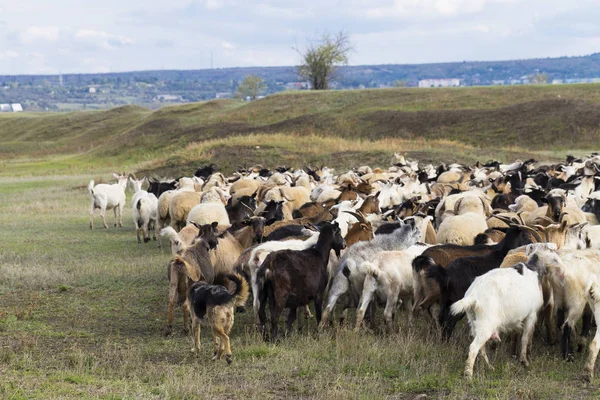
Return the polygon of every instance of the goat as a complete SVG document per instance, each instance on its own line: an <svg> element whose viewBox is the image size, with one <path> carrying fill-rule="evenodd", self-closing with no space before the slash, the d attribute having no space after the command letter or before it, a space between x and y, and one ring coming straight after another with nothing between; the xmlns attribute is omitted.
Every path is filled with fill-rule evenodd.
<svg viewBox="0 0 600 400"><path fill-rule="evenodd" d="M538 312L543 304L541 280L546 270L533 263L524 264L520 263L510 268L492 270L476 278L466 292L464 298L454 303L450 309L453 316L458 316L466 313L474 339L469 348L469 353L464 372L465 377L471 378L473 374L473 368L476 357L480 351L488 366L493 369L489 361L485 348L485 344L489 339L500 341L499 332L522 329L520 360L524 366L528 368L527 349L533 335Z"/></svg>
<svg viewBox="0 0 600 400"><path fill-rule="evenodd" d="M365 261L360 265L360 269L366 271L364 284L357 312L355 329L358 330L361 326L366 311L375 294L386 303L384 315L389 333L393 331L392 323L399 298L408 304L409 310L413 294L413 280L411 264L412 260L423 252L429 246L424 244L416 244L406 249L398 251L384 251L377 254L373 260Z"/></svg>
<svg viewBox="0 0 600 400"><path fill-rule="evenodd" d="M94 180L90 180L88 186L88 190L91 199L90 214L90 229L93 229L93 222L94 210L98 207L100 210L100 214L104 228L108 228L105 218L105 211L113 208L115 217L115 227L122 227L122 213L126 200L125 190L127 185L127 175L124 173L120 175L113 173L113 175L119 182L115 184L99 184L94 186Z"/></svg>
<svg viewBox="0 0 600 400"><path fill-rule="evenodd" d="M330 252L333 249L339 257L341 251L346 246L338 224L332 223L323 227L315 246L302 251L284 250L269 254L257 272L258 295L260 304L259 313L259 320L263 334L266 321L265 309L267 297L269 299L271 314L271 340L276 341L278 333L278 318L284 308L289 308L287 327L289 331L296 318L296 308L307 305L312 299L314 303L317 323L320 323L321 319L323 297L328 280L327 266L329 262Z"/></svg>
<svg viewBox="0 0 600 400"><path fill-rule="evenodd" d="M140 232L142 235L146 244L149 240L148 230L153 228L153 239L156 240L157 233L159 229L158 220L158 200L154 194L143 190L139 190L132 196L132 205L133 217L136 227L137 242L141 244L140 236ZM158 247L160 247L160 239L158 242Z"/></svg>
<svg viewBox="0 0 600 400"><path fill-rule="evenodd" d="M174 318L174 310L175 302L182 306L183 312L184 332L188 333L189 319L189 303L186 301L189 289L190 283L202 280L208 283L213 283L214 277L214 271L210 261L209 250L215 248L217 243L214 237L207 241L199 237L193 245L185 249L182 254L174 257L168 264L168 274L170 283L169 288L169 296L168 319L165 333L166 337L172 333L172 326Z"/></svg>
<svg viewBox="0 0 600 400"><path fill-rule="evenodd" d="M578 351L582 350L588 333L591 327L591 313L587 306L592 306L593 301L589 296L590 285L600 277L600 251L591 249L583 250L564 250L554 251L547 249L541 249L531 256L530 261L537 265L545 267L554 272L551 276L550 282L552 286L555 306L558 310L562 309L558 317L560 327L562 331L561 344L561 355L568 360L573 358L571 334L578 321L583 317L581 340L578 347ZM595 313L594 308L590 311ZM590 355L594 353L590 350ZM564 323L560 320L564 319Z"/></svg>
<svg viewBox="0 0 600 400"><path fill-rule="evenodd" d="M329 315L332 311L339 297L344 294L348 293L349 297L343 309L351 308L354 299L362 293L363 285L365 278L365 271L359 270L360 264L365 261L371 260L381 251L401 250L412 246L420 235L419 231L409 224L405 224L390 234L384 235L376 235L372 240L367 242L363 241L356 243L347 250L341 259L335 275L331 277L329 293L326 307L323 312L323 321L321 327L328 321Z"/></svg>
<svg viewBox="0 0 600 400"><path fill-rule="evenodd" d="M507 232L505 238L486 255L458 258L445 267L434 265L430 267L427 273L427 278L432 278L438 283L440 290L440 307L438 320L443 329L443 335L444 339L449 339L456 323L462 315L454 315L450 314L450 309L451 305L462 298L470 285L476 277L500 266L504 258L511 249L530 243L527 235L522 234L527 231L519 226L512 226Z"/></svg>
<svg viewBox="0 0 600 400"><path fill-rule="evenodd" d="M356 213L349 211L343 211L354 216L358 221L350 226L345 236L347 246L350 246L360 241L370 241L373 237L373 229L371 224L360 211Z"/></svg>
<svg viewBox="0 0 600 400"><path fill-rule="evenodd" d="M167 181L159 181L153 178L149 178L149 186L147 190L149 193L153 193L158 199L161 195L161 194L169 190L175 190L177 187L177 183L179 179Z"/></svg>

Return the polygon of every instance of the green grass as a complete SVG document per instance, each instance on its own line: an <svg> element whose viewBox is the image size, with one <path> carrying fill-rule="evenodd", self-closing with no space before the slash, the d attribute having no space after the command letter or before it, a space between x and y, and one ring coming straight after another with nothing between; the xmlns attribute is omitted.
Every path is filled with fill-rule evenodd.
<svg viewBox="0 0 600 400"><path fill-rule="evenodd" d="M432 398L508 398L531 399L560 398L596 398L600 395L599 384L585 385L579 379L585 354L577 355L575 363L566 363L559 357L559 348L545 346L539 332L535 338L531 369L526 372L510 354L506 343L489 353L496 371L488 371L478 361L473 382L465 382L461 376L469 340L468 328L461 323L454 341L443 344L425 321L419 318L411 328L406 324L406 311L398 313L398 334L355 332L344 327L316 335L314 320L309 322L309 332L293 333L276 344L264 343L255 330L251 313L237 314L232 336L233 365L211 361L211 338L206 327L202 332L202 348L199 355L191 354L192 341L181 330L181 312L177 310L174 336L165 339L161 334L166 322L168 281L166 275L167 249L158 250L153 243L137 245L129 208L124 215L125 228L88 230L88 198L85 188L88 179L102 177L81 175L40 178L0 178L0 293L0 398L46 399L51 398L85 398L228 399L232 398L411 399L420 393Z"/></svg>
<svg viewBox="0 0 600 400"><path fill-rule="evenodd" d="M598 84L580 85L553 85L509 87L433 89L400 89L281 93L248 103L232 100L220 100L166 107L153 111L135 106L126 106L104 111L89 111L51 114L37 113L0 114L0 153L2 157L0 175L43 175L47 173L106 172L115 168L150 171L149 165L157 172L169 171L176 167L183 169L207 160L200 158L180 157L182 149L193 143L216 139L226 153L243 151L240 158L249 159L253 152L229 144L247 137L256 137L255 145L276 148L264 161L270 167L288 161L289 152L269 136L281 134L294 141L298 137L330 138L350 143L358 140L383 146L389 140L423 143L431 147L441 141L468 146L478 153L464 157L469 161L492 154L502 156L525 155L563 157L567 152L596 150L600 139L600 92ZM356 149L351 160L339 164L340 169L373 160L373 154ZM306 152L297 147L298 156L317 162L328 162L321 152ZM430 159L436 154L426 152L418 155ZM237 166L230 164L226 172Z"/></svg>
<svg viewBox="0 0 600 400"><path fill-rule="evenodd" d="M597 148L599 119L595 108L600 96L596 85L430 90L401 89L280 94L250 103L222 100L151 110L130 106L110 110L60 114L29 113L0 115L0 364L0 399L90 398L211 399L227 398L410 399L421 393L431 398L498 398L503 399L596 398L600 395L599 384L585 385L579 379L585 354L578 356L573 364L561 361L557 347L547 347L536 335L531 369L527 372L511 357L505 344L489 353L496 370L488 372L477 362L474 382L465 382L461 376L469 340L468 328L461 324L456 340L444 345L425 321L419 319L414 326L407 326L405 312L399 313L398 334L355 332L344 327L316 335L313 320L309 332L293 333L276 344L265 344L255 331L251 312L237 315L232 335L233 365L209 361L212 352L210 335L204 328L200 355L191 354L192 340L181 332L182 316L178 309L174 337L163 338L167 307L166 249L157 249L154 242L137 245L129 206L124 211L125 228L89 231L87 183L113 180L108 172L121 171L170 175L190 174L199 163L216 162L226 173L243 164L286 165L325 164L340 170L364 163L387 168L395 150L422 162L471 162L493 158L509 161L518 158L556 159L568 152L581 153Z"/></svg>

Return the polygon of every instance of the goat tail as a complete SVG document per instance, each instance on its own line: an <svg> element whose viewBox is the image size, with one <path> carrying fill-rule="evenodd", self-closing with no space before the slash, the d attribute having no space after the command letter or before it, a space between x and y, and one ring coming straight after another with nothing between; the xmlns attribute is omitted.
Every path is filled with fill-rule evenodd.
<svg viewBox="0 0 600 400"><path fill-rule="evenodd" d="M229 274L228 278L236 284L236 288L233 294L236 307L243 307L246 303L249 296L249 286L247 281L239 274Z"/></svg>
<svg viewBox="0 0 600 400"><path fill-rule="evenodd" d="M442 267L438 265L432 265L427 271L427 275L426 273L427 278L434 279L440 286L440 288L445 287L447 287L448 283L448 276L446 270Z"/></svg>
<svg viewBox="0 0 600 400"><path fill-rule="evenodd" d="M431 267L436 265L435 261L430 257L429 256L419 255L412 262L412 266L414 272L419 273L424 269L428 269Z"/></svg>
<svg viewBox="0 0 600 400"><path fill-rule="evenodd" d="M589 297L592 301L594 303L598 302L599 299L600 301L600 285L596 282L592 280L587 284L586 291L585 291L588 295Z"/></svg>
<svg viewBox="0 0 600 400"><path fill-rule="evenodd" d="M90 194L90 195L94 195L94 190L93 192L94 184L94 180L90 180L89 184L88 185L88 190Z"/></svg>
<svg viewBox="0 0 600 400"><path fill-rule="evenodd" d="M273 260L270 254L265 260L257 272L256 282L258 287L261 291L263 290L266 282L270 277L273 266Z"/></svg>
<svg viewBox="0 0 600 400"><path fill-rule="evenodd" d="M369 261L364 261L361 265L361 269L365 271L366 273L376 279L378 278L379 272L380 272L375 263L373 263Z"/></svg>
<svg viewBox="0 0 600 400"><path fill-rule="evenodd" d="M177 236L178 234L176 230L173 227L169 226L164 228L160 230L160 236L165 237L169 237L167 238L171 239Z"/></svg>
<svg viewBox="0 0 600 400"><path fill-rule="evenodd" d="M472 310L476 307L476 299L473 297L466 297L452 304L451 309L451 314L456 316L461 314L466 313Z"/></svg>

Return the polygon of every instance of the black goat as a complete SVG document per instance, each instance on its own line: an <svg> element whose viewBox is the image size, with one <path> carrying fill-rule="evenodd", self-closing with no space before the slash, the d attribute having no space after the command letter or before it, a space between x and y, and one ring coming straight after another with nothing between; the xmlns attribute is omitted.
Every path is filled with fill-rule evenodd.
<svg viewBox="0 0 600 400"><path fill-rule="evenodd" d="M265 237L263 241L278 241L290 238L295 238L295 239L299 238L304 237L303 231L307 229L304 225L297 225L288 225L278 228Z"/></svg>
<svg viewBox="0 0 600 400"><path fill-rule="evenodd" d="M283 201L277 202L279 201L271 201L266 204L265 209L259 215L263 217L268 221L267 225L269 225L276 221L283 220L284 216L283 213Z"/></svg>
<svg viewBox="0 0 600 400"><path fill-rule="evenodd" d="M314 302L317 323L321 322L322 304L325 290L328 280L328 274L327 267L331 250L334 249L339 258L340 251L345 248L345 241L342 237L339 226L337 222L327 225L322 229L315 247L300 251L284 250L269 254L257 272L258 294L260 301L260 306L258 314L261 328L264 335L264 326L266 322L266 304L268 299L271 311L271 340L276 341L278 333L278 318L285 308L289 308L287 326L288 332L296 318L296 308L308 305L310 301Z"/></svg>
<svg viewBox="0 0 600 400"><path fill-rule="evenodd" d="M229 199L226 207L225 207L230 221L232 223L246 219L254 216L254 211L256 208L256 199L252 196L241 196L235 205L232 205L232 198Z"/></svg>
<svg viewBox="0 0 600 400"><path fill-rule="evenodd" d="M499 267L507 254L511 249L531 243L530 237L527 230L519 226L511 226L508 230L504 239L494 247L492 251L484 255L459 258L450 263L446 268L439 265L433 265L428 269L427 276L435 280L440 288L440 299L439 322L443 329L443 339L449 339L457 322L465 315L451 315L450 308L455 302L463 298L467 290L475 278L491 270Z"/></svg>
<svg viewBox="0 0 600 400"><path fill-rule="evenodd" d="M178 179L164 182L159 181L154 178L149 178L149 186L147 190L149 193L153 193L157 198L163 193L169 190L173 190L177 188Z"/></svg>
<svg viewBox="0 0 600 400"><path fill-rule="evenodd" d="M217 165L213 163L213 164L208 165L198 168L195 173L194 176L199 177L203 179L207 179L209 176L218 171L218 169Z"/></svg>

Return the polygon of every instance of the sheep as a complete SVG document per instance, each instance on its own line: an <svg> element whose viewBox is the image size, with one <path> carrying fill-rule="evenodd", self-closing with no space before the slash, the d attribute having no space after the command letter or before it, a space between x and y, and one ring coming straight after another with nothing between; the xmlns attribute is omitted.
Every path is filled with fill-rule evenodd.
<svg viewBox="0 0 600 400"><path fill-rule="evenodd" d="M113 176L119 181L115 184L99 184L94 186L94 180L90 180L88 186L88 190L91 199L90 214L90 229L93 230L93 222L94 210L99 207L100 213L104 228L108 228L105 218L105 211L113 208L115 217L115 227L122 227L122 213L126 200L125 190L127 185L127 175L124 173L120 175L113 172Z"/></svg>
<svg viewBox="0 0 600 400"><path fill-rule="evenodd" d="M546 269L533 263L524 264L520 263L511 268L493 270L476 278L466 292L464 298L453 304L451 308L452 315L458 316L466 313L471 327L471 334L474 338L469 349L469 353L464 372L465 377L471 378L473 374L473 368L476 357L480 351L488 366L493 369L488 359L485 348L485 343L489 340L500 340L499 333L506 331L522 330L520 361L526 368L530 365L527 359L527 349L532 338L538 313L543 304L543 299L541 287L541 281Z"/></svg>
<svg viewBox="0 0 600 400"><path fill-rule="evenodd" d="M358 268L362 262L373 259L378 252L382 251L401 250L409 247L414 244L421 233L410 224L405 224L392 233L385 235L376 235L371 241L365 242L363 241L356 243L347 250L341 259L336 272L330 278L329 289L329 293L326 307L323 312L323 321L321 327L328 321L329 315L332 311L339 297L351 290L350 296L357 296L361 293L366 273ZM345 309L352 305L347 302Z"/></svg>
<svg viewBox="0 0 600 400"><path fill-rule="evenodd" d="M484 232L488 227L485 217L479 213L470 212L463 214L454 216L444 220L439 227L437 235L438 243L464 245L472 245L475 237L479 234Z"/></svg>
<svg viewBox="0 0 600 400"><path fill-rule="evenodd" d="M199 204L202 196L202 193L191 191L182 191L174 193L169 203L169 208L170 226L178 230L182 228L186 225L186 221L189 213L194 207Z"/></svg>
<svg viewBox="0 0 600 400"><path fill-rule="evenodd" d="M413 280L411 264L412 260L430 246L423 244L416 244L406 249L398 251L383 251L377 254L373 260L365 261L360 265L360 269L366 271L364 284L357 312L355 329L357 330L361 327L367 308L376 293L381 300L386 301L384 315L387 325L388 331L392 332L393 328L392 324L398 300L402 299L411 308L411 302L413 294Z"/></svg>
<svg viewBox="0 0 600 400"><path fill-rule="evenodd" d="M328 279L327 266L329 262L331 249L335 251L338 257L342 249L346 246L337 222L323 226L315 246L302 251L284 250L269 254L257 272L258 295L260 304L259 313L259 320L263 334L266 321L266 300L269 299L271 311L271 340L276 341L278 333L278 317L285 307L290 309L287 324L288 332L296 318L296 309L301 306L305 306L312 300L314 304L317 323L321 323L321 308L324 294Z"/></svg>
<svg viewBox="0 0 600 400"><path fill-rule="evenodd" d="M226 208L220 203L200 203L192 207L187 215L186 224L188 225L192 223L199 225L211 224L216 221L222 230L228 229L231 225Z"/></svg>

